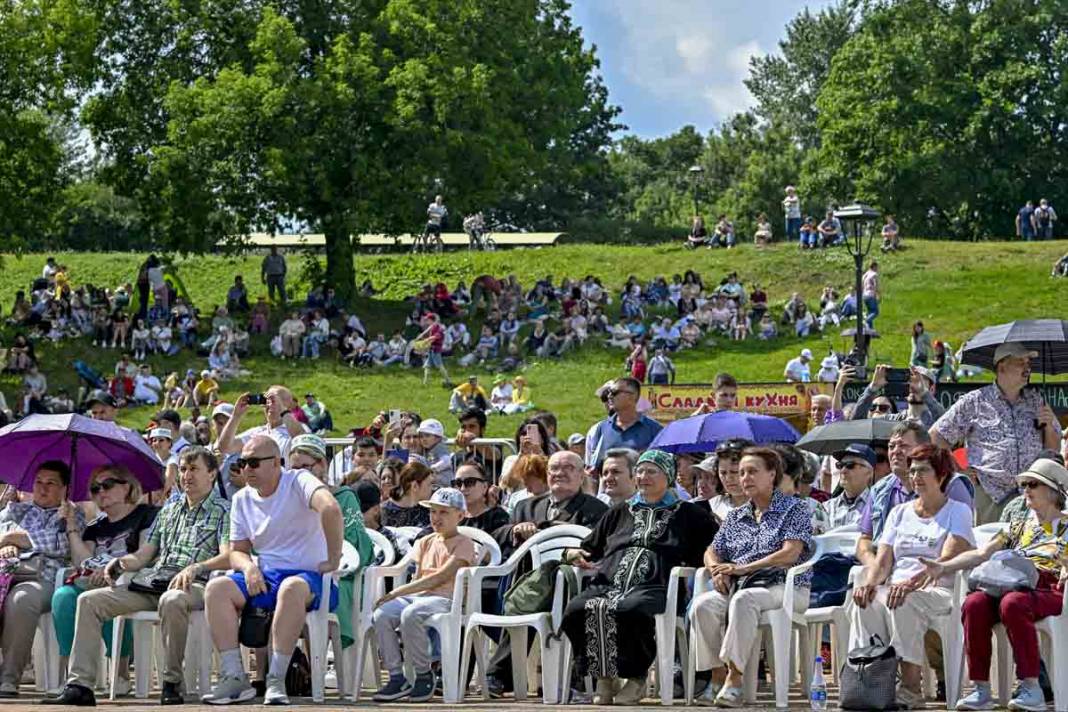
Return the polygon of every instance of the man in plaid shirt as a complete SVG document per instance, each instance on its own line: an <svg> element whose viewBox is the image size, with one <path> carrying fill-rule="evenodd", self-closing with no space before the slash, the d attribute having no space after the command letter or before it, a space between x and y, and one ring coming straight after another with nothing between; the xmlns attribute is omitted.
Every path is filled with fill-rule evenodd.
<svg viewBox="0 0 1068 712"><path fill-rule="evenodd" d="M97 676L100 628L104 621L138 611L158 610L165 654L161 704L182 704L183 661L191 610L203 608L204 588L207 572L229 569L229 503L219 495L215 485L218 469L217 459L211 451L199 446L190 446L182 451L179 460L180 482L184 496L166 504L156 519L147 541L134 553L112 560L104 571L111 586L86 592L79 600L69 679L59 698L44 700L44 704L95 705L93 689ZM150 567L163 578L174 575L165 591L160 594L132 591L125 585L117 586L115 580L124 572L138 571Z"/></svg>
<svg viewBox="0 0 1068 712"><path fill-rule="evenodd" d="M40 465L35 477L32 500L28 502L11 502L0 513L0 562L5 570L15 570L15 577L4 604L2 642L3 664L0 670L0 699L18 696L18 684L31 651L39 616L50 611L56 571L70 563L70 550L62 505L66 504L70 473L69 467L63 462L49 461ZM76 519L79 531L85 527L84 518L79 510Z"/></svg>

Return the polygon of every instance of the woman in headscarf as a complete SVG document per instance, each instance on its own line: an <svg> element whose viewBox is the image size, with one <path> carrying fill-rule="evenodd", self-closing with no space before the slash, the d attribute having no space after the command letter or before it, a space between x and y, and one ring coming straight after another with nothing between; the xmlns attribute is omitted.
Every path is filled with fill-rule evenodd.
<svg viewBox="0 0 1068 712"><path fill-rule="evenodd" d="M635 471L637 492L605 513L579 549L565 552L566 561L597 572L588 588L566 606L562 627L573 647L580 670L597 678L594 704L634 705L643 697L648 669L656 658L654 616L664 612L670 571L677 566L701 566L703 553L715 536L718 526L707 508L680 500L675 490L676 470L672 454L652 449L640 455Z"/></svg>

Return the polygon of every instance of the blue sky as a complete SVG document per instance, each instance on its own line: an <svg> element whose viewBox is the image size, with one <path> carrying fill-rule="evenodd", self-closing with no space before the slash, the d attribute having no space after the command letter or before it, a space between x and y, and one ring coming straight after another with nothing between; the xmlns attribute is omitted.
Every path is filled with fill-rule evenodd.
<svg viewBox="0 0 1068 712"><path fill-rule="evenodd" d="M705 133L731 114L748 108L753 101L743 83L751 56L775 52L787 22L807 5L815 11L828 3L821 0L573 0L572 14L588 43L595 43L612 102L623 107L622 121L629 126L628 132L645 137L664 136L689 123Z"/></svg>

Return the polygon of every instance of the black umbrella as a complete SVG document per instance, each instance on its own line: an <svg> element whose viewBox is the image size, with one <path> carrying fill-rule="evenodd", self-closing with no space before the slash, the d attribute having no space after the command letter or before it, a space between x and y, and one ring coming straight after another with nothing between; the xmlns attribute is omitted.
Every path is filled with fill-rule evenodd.
<svg viewBox="0 0 1068 712"><path fill-rule="evenodd" d="M798 448L822 455L830 455L855 443L875 444L874 443L888 443L891 432L901 421L893 421L883 418L876 419L844 420L816 427L804 435L796 444Z"/></svg>
<svg viewBox="0 0 1068 712"><path fill-rule="evenodd" d="M1057 319L1037 319L1033 320L1020 320L984 328L962 346L960 363L994 370L994 354L998 346L1007 343L1019 343L1039 354L1032 361L1032 371L1046 375L1068 374L1068 322Z"/></svg>

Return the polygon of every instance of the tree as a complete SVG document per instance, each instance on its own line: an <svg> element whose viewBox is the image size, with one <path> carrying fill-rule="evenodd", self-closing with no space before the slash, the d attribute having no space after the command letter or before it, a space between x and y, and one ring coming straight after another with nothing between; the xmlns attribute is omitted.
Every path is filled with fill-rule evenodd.
<svg viewBox="0 0 1068 712"><path fill-rule="evenodd" d="M139 51L111 90L100 95L89 113L93 124L125 151L109 154L127 180L144 175L142 194L168 242L179 249L203 250L222 237L270 227L283 217L307 222L327 235L327 277L344 297L355 289L350 235L362 232L405 232L421 228L426 204L436 191L445 193L457 218L457 207L490 205L506 197L542 194L558 166L565 185L581 185L590 166L602 159L617 110L608 105L600 80L595 77L596 59L569 20L566 0L336 0L318 3L243 3L240 10L216 8L231 19L236 12L252 16L253 37L225 33L203 15L183 15L171 6L172 25L139 13L121 46L163 47L170 37L179 38L180 58ZM128 104L127 84L143 98L142 109ZM151 81L128 75L131 68L144 66Z"/></svg>
<svg viewBox="0 0 1068 712"><path fill-rule="evenodd" d="M92 18L70 0L0 0L0 237L6 250L24 245L27 239L48 231L58 197L68 178L61 125L73 108L77 90L87 84L94 27Z"/></svg>
<svg viewBox="0 0 1068 712"><path fill-rule="evenodd" d="M1055 0L994 0L979 4L903 0L871 9L858 33L839 51L819 97L821 148L807 163L805 185L834 195L862 198L895 213L909 232L976 237L1011 234L1016 204L1065 183L1066 131L1068 120L1064 71L1068 64L1068 8Z"/></svg>
<svg viewBox="0 0 1068 712"><path fill-rule="evenodd" d="M760 118L785 130L805 148L819 146L816 100L829 73L836 52L854 32L854 2L839 0L834 4L815 13L806 8L787 24L785 38L779 42L780 54L755 57L750 60L750 76L744 81L757 103L755 111Z"/></svg>

